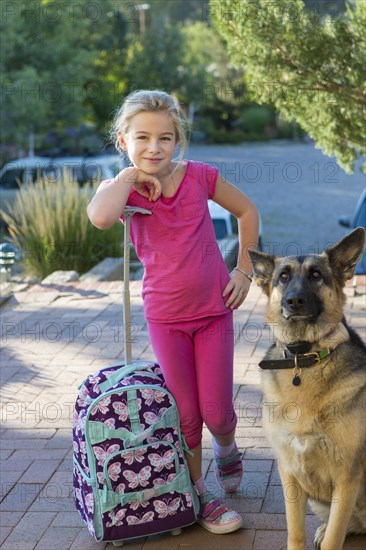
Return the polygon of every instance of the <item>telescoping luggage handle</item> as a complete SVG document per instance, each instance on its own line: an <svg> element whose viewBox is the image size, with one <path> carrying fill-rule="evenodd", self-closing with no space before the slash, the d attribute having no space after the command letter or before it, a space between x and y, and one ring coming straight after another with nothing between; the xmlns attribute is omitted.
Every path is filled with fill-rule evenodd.
<svg viewBox="0 0 366 550"><path fill-rule="evenodd" d="M153 213L147 209L136 207L126 206L123 212L123 215L125 219L124 240L124 270L123 301L123 313L124 335L124 352L125 366L131 365L132 361L131 344L131 325L130 302L130 292L129 288L130 272L130 218L136 213L150 215Z"/></svg>

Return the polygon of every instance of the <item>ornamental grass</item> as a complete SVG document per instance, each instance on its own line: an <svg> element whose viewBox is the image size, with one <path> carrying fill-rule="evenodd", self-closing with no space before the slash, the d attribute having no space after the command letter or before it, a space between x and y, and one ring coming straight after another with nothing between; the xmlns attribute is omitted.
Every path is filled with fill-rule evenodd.
<svg viewBox="0 0 366 550"><path fill-rule="evenodd" d="M46 177L40 178L35 182L21 186L13 204L7 206L6 211L1 211L11 240L19 249L20 260L27 274L43 278L56 270L74 270L81 274L86 272L106 257L120 258L123 254L123 224L118 223L106 230L102 231L93 226L88 219L86 210L89 202L97 187L98 183L88 183L81 187L66 169L58 180Z"/></svg>

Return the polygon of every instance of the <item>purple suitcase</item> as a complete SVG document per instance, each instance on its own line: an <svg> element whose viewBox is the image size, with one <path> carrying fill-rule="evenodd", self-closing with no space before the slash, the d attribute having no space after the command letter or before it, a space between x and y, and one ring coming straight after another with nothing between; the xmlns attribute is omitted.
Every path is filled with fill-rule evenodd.
<svg viewBox="0 0 366 550"><path fill-rule="evenodd" d="M174 398L166 388L163 376L158 365L151 362L131 360L131 351L129 277L129 237L130 217L136 212L148 214L146 210L126 207L125 212L125 233L124 300L125 362L105 368L89 376L81 385L75 407L73 428L74 460L74 496L77 509L93 537L98 541L112 541L115 546L122 546L124 540L168 531L179 535L182 527L195 523L199 508L198 496L192 486L184 452L188 450L180 429L179 416Z"/></svg>

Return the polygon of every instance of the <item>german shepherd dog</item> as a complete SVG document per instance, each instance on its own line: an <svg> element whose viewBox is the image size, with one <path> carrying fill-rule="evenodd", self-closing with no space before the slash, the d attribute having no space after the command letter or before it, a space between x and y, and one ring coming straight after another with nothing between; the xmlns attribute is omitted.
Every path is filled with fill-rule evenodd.
<svg viewBox="0 0 366 550"><path fill-rule="evenodd" d="M264 428L277 455L285 501L288 536L288 550L303 550L305 546L305 519L308 498L313 509L324 522L316 531L314 545L322 550L342 550L346 534L366 533L366 435L365 431L366 391L366 347L358 335L346 323L343 313L345 298L343 290L346 280L352 278L356 264L362 254L365 240L364 228L357 228L338 243L317 255L279 257L256 251L250 251L256 282L268 297L267 319L273 330L275 342L261 363L264 398L267 404L272 404L272 415L263 415Z"/></svg>

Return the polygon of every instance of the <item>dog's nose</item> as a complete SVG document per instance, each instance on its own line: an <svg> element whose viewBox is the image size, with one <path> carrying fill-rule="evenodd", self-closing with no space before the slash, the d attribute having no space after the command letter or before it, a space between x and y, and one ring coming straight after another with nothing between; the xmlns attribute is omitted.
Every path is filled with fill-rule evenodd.
<svg viewBox="0 0 366 550"><path fill-rule="evenodd" d="M285 300L288 307L289 308L293 310L298 310L302 308L306 305L306 300L305 295L302 291L293 291L288 293Z"/></svg>

